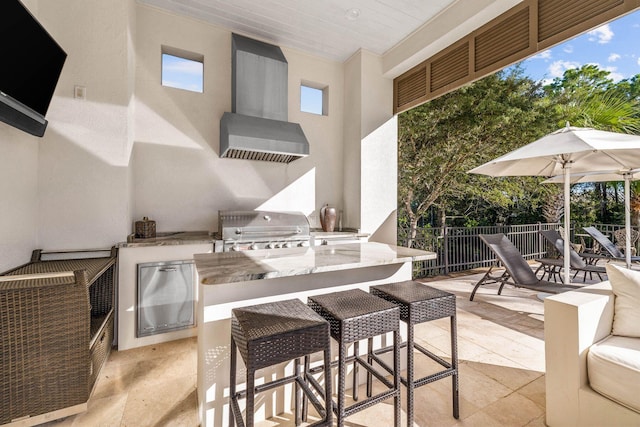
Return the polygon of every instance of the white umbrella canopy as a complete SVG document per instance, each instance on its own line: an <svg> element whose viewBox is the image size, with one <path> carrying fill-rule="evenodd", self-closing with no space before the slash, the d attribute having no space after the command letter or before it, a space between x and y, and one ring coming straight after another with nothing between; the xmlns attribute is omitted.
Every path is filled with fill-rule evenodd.
<svg viewBox="0 0 640 427"><path fill-rule="evenodd" d="M631 232L630 209L630 181L635 181L640 179L640 170L634 169L635 170L606 171L581 174L570 174L570 184L596 182L611 182L624 180L625 210L625 241L626 239L625 255L627 268L631 268ZM558 175L542 182L545 183L560 183L564 182L564 176Z"/></svg>
<svg viewBox="0 0 640 427"><path fill-rule="evenodd" d="M590 172L628 170L640 169L640 136L598 130L587 128L571 127L567 122L567 126L513 151L473 169L468 172L493 176L541 176L550 177L562 175L564 184L564 230L570 230L570 175ZM565 283L570 283L570 243L567 237L564 246L564 271Z"/></svg>

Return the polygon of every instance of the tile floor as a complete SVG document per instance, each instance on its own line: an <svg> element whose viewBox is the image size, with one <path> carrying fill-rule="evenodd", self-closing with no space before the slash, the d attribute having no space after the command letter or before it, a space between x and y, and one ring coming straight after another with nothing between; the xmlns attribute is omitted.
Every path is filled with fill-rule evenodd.
<svg viewBox="0 0 640 427"><path fill-rule="evenodd" d="M468 300L472 287L482 275L476 274L424 281L429 285L455 293L457 297L457 313L459 360L460 420L455 420L451 414L451 380L447 378L416 389L415 426L545 426L545 404L543 318L543 304L535 292L506 286L502 296L497 296L495 284L479 290L473 303ZM103 369L85 413L48 423L47 426L197 426L196 363L196 342L194 338L119 352L113 350ZM450 351L448 318L416 326L416 339L426 347L446 358ZM392 409L390 404L381 404L350 417L347 426L392 426ZM293 425L291 417L286 415L260 423L264 426ZM416 357L416 371L429 371L431 362L427 358Z"/></svg>

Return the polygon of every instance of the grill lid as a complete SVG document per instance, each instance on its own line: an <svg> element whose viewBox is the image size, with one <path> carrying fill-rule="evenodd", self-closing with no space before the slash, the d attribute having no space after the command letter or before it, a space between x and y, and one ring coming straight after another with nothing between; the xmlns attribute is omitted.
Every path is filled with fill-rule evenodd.
<svg viewBox="0 0 640 427"><path fill-rule="evenodd" d="M277 239L281 240L292 239L308 239L310 235L310 229L308 220L302 212L247 211L219 211L219 232L223 240L246 241L252 241L262 239Z"/></svg>

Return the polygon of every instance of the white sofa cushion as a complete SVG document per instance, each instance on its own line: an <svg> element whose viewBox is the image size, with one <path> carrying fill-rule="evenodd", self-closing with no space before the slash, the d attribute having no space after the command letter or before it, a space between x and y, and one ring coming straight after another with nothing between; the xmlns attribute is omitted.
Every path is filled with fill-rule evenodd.
<svg viewBox="0 0 640 427"><path fill-rule="evenodd" d="M605 396L635 411L640 412L640 339L612 335L597 343L592 345L589 349L587 357L587 366L589 382L592 389Z"/></svg>
<svg viewBox="0 0 640 427"><path fill-rule="evenodd" d="M612 329L612 334L615 335L631 337L640 337L640 272L621 267L611 264L607 264L606 267L608 277L615 297L614 312L614 317Z"/></svg>

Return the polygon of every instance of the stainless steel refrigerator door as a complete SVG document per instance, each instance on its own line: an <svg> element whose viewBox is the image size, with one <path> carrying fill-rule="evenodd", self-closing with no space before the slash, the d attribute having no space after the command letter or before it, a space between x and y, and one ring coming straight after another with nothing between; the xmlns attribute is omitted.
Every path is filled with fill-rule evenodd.
<svg viewBox="0 0 640 427"><path fill-rule="evenodd" d="M194 264L192 260L138 264L137 307L137 336L141 337L176 330L188 328L195 325L195 317L194 308L195 304L194 293L195 275Z"/></svg>

